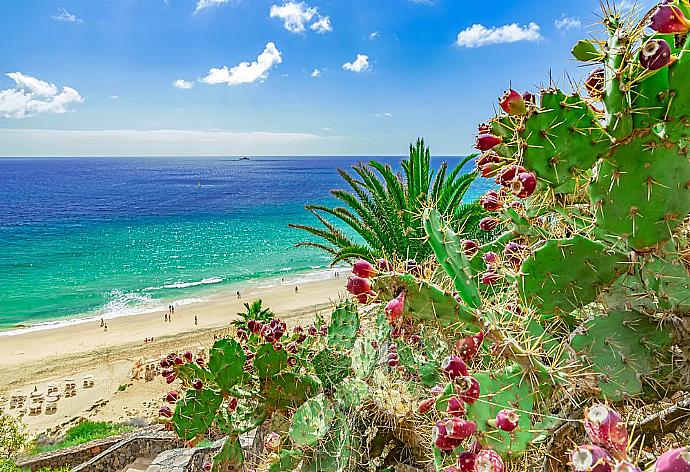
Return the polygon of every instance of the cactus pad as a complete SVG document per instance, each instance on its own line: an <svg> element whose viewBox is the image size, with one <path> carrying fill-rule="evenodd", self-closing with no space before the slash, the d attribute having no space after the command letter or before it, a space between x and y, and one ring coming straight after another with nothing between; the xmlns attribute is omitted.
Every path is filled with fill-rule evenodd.
<svg viewBox="0 0 690 472"><path fill-rule="evenodd" d="M566 96L562 91L553 89L543 91L540 109L526 119L521 135L525 145L523 152L523 164L525 168L535 172L540 182L545 183L557 193L572 192L578 179L588 171L601 155L607 151L610 145L610 141L591 107L577 95Z"/></svg>
<svg viewBox="0 0 690 472"><path fill-rule="evenodd" d="M184 440L188 441L201 434L205 434L213 423L218 409L221 404L223 397L218 393L210 389L196 390L187 390L185 397L177 402L176 408L173 417L173 427L177 435Z"/></svg>
<svg viewBox="0 0 690 472"><path fill-rule="evenodd" d="M269 380L265 382L263 394L267 404L280 408L295 407L300 405L319 391L321 385L318 379L309 375L289 373L284 373L273 377Z"/></svg>
<svg viewBox="0 0 690 472"><path fill-rule="evenodd" d="M477 431L482 433L482 443L505 457L523 452L528 449L530 442L540 433L534 428L532 416L536 398L535 390L524 375L522 369L514 365L494 373L482 372L473 375L479 382L481 390L481 397L474 403L466 406L466 419L477 422ZM511 434L488 425L487 420L495 418L497 413L504 409L515 409L520 415L517 429Z"/></svg>
<svg viewBox="0 0 690 472"><path fill-rule="evenodd" d="M246 360L246 356L241 346L234 340L222 338L216 341L210 351L208 367L212 374L216 383L222 391L227 392L242 380L243 374L243 367Z"/></svg>
<svg viewBox="0 0 690 472"><path fill-rule="evenodd" d="M356 376L361 379L365 379L370 376L376 364L378 356L377 351L372 345L372 342L379 342L374 333L367 331L360 337L358 337L350 354L352 359L352 367Z"/></svg>
<svg viewBox="0 0 690 472"><path fill-rule="evenodd" d="M368 386L363 380L349 378L351 379L346 379L336 387L333 397L335 402L340 409L345 410L360 406L368 394L369 391Z"/></svg>
<svg viewBox="0 0 690 472"><path fill-rule="evenodd" d="M594 301L601 290L614 282L619 275L627 269L624 263L627 259L624 255L607 250L606 245L586 239L580 235L570 239L548 241L523 262L521 270L522 275L518 288L520 296L527 306L537 309L543 317L566 315L576 308L586 305Z"/></svg>
<svg viewBox="0 0 690 472"><path fill-rule="evenodd" d="M382 299L391 299L395 297L401 292L405 291L405 307L404 314L421 321L430 321L444 326L448 326L460 322L471 323L475 321L474 314L466 307L458 303L451 294L428 282L420 280L409 274L394 274L378 277L375 283L375 289Z"/></svg>
<svg viewBox="0 0 690 472"><path fill-rule="evenodd" d="M278 351L275 350L273 345L267 342L257 349L253 364L259 377L268 378L275 376L284 370L289 366L287 361L288 355L286 351L282 349Z"/></svg>
<svg viewBox="0 0 690 472"><path fill-rule="evenodd" d="M231 470L239 470L239 469L244 461L244 454L239 439L236 437L228 437L223 440L220 450L213 455L213 471L216 472Z"/></svg>
<svg viewBox="0 0 690 472"><path fill-rule="evenodd" d="M636 311L630 311L614 311L605 316L594 317L583 324L571 341L571 346L585 363L590 365L596 374L602 396L611 401L617 401L642 393L642 378L651 376L658 365L656 357L667 351L671 341L669 334L661 330L644 315Z"/></svg>
<svg viewBox="0 0 690 472"><path fill-rule="evenodd" d="M658 307L667 310L671 310L677 313L690 313L690 275L688 271L681 260L675 260L667 261L656 258L654 260L643 265L641 269L642 278L646 290L654 294Z"/></svg>
<svg viewBox="0 0 690 472"><path fill-rule="evenodd" d="M325 387L329 388L336 385L349 375L351 371L352 359L349 357L327 348L319 352L312 360L312 365L315 373Z"/></svg>
<svg viewBox="0 0 690 472"><path fill-rule="evenodd" d="M332 427L327 435L322 442L322 446L308 457L305 457L302 467L301 472L339 472L349 470L349 465L353 452L351 446L351 431L345 416L341 414L337 414Z"/></svg>
<svg viewBox="0 0 690 472"><path fill-rule="evenodd" d="M279 460L271 465L268 470L270 472L291 472L297 468L302 460L303 456L302 450L292 449L280 451Z"/></svg>
<svg viewBox="0 0 690 472"><path fill-rule="evenodd" d="M295 412L293 418L289 434L294 443L299 447L312 446L318 442L328 431L335 416L335 412L329 400L326 399L322 393L304 402Z"/></svg>
<svg viewBox="0 0 690 472"><path fill-rule="evenodd" d="M357 310L357 306L351 302L344 302L338 306L336 310L332 313L331 321L328 330L328 346L347 350L353 347L355 340L357 331L360 325L359 315Z"/></svg>
<svg viewBox="0 0 690 472"><path fill-rule="evenodd" d="M668 240L673 232L690 211L690 160L673 141L659 138L651 133L634 139L625 145L618 148L598 165L596 179L590 184L589 191L590 198L596 209L597 228L604 237L622 237L634 249L641 252L647 251Z"/></svg>

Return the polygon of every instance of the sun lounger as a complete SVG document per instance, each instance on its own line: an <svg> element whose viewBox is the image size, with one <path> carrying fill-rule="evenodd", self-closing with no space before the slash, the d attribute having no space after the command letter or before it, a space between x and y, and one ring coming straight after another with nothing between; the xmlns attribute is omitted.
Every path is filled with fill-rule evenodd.
<svg viewBox="0 0 690 472"><path fill-rule="evenodd" d="M83 378L83 387L84 389L91 388L94 386L94 379L92 375L88 375Z"/></svg>
<svg viewBox="0 0 690 472"><path fill-rule="evenodd" d="M29 415L33 416L42 414L42 403L34 402L29 405Z"/></svg>

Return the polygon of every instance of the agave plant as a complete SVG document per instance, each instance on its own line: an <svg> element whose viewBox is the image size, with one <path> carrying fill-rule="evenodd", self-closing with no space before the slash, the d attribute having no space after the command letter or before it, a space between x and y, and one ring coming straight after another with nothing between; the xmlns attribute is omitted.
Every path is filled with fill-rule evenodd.
<svg viewBox="0 0 690 472"><path fill-rule="evenodd" d="M477 203L462 204L463 197L477 176L476 172L461 174L462 167L475 156L468 156L450 170L446 161L435 171L430 164L430 151L422 139L418 139L415 145L410 145L409 158L401 162L402 173L395 173L389 165L374 161L353 165L354 175L342 169L337 170L351 190L332 190L332 195L345 205L332 208L325 205L312 204L305 206L322 223L320 227L298 224L289 226L308 232L322 241L303 241L296 246L311 246L327 252L333 256L333 263L356 258L362 258L371 260L382 257L423 261L432 254L422 223L421 215L425 208L435 207L459 233L476 230L477 223L486 213ZM356 233L355 237L338 227L336 221L343 223Z"/></svg>

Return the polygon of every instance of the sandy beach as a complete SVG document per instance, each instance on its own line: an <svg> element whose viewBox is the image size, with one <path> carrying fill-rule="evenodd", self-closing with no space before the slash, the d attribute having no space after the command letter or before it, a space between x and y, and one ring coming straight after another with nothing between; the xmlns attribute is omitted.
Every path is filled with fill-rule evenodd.
<svg viewBox="0 0 690 472"><path fill-rule="evenodd" d="M49 383L56 384L62 391L65 379L74 378L77 384L77 393L75 397L61 399L55 414L25 415L23 419L32 433L36 434L69 424L79 418L109 421L126 421L135 418L154 419L162 397L169 388L160 377L148 382L130 379L130 372L138 360L156 358L169 352L208 347L212 344L214 334L222 332L243 308L244 303L259 298L290 325L313 317L316 313L327 312L344 293L345 280L341 278L299 284L299 293L295 293L294 285L280 285L263 288L255 288L242 294L242 299L238 299L235 293L215 295L206 301L176 308L171 322L164 322L165 312L161 311L107 320L108 330L104 331L99 321L70 325L9 336L0 336L0 371L2 375L0 386L0 399L8 401L11 395L29 395L35 388L44 393ZM82 389L82 379L89 375L93 376L94 387ZM154 342L144 343L145 338L154 338ZM199 322L195 326L194 316Z"/></svg>

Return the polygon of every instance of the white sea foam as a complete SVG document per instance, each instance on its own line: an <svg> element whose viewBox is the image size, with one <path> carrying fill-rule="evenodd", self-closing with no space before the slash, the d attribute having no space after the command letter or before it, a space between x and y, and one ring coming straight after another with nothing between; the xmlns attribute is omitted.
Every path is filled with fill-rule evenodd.
<svg viewBox="0 0 690 472"><path fill-rule="evenodd" d="M199 281L189 282L177 282L170 284L163 285L163 288L168 289L186 288L195 286L204 285L214 284L223 282L225 278L219 277L209 277L211 278L206 278Z"/></svg>

